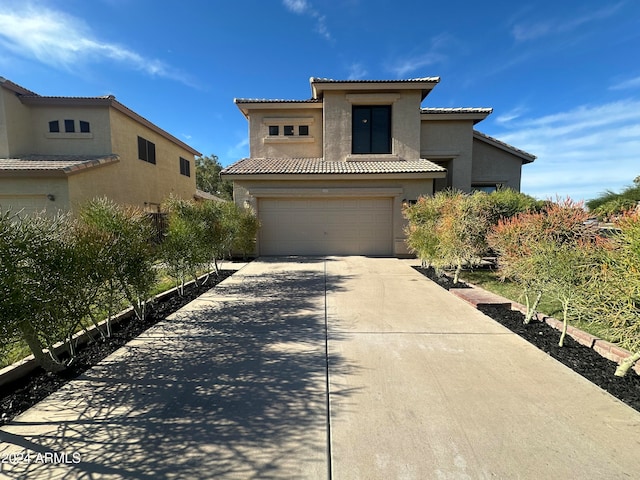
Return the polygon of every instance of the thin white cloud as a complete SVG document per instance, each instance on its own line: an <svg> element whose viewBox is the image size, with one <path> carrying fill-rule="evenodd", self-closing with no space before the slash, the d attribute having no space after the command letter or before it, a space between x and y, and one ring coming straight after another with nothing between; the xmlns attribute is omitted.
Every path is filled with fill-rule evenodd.
<svg viewBox="0 0 640 480"><path fill-rule="evenodd" d="M436 64L444 62L448 57L443 52L453 43L453 39L447 34L441 34L432 38L428 46L424 51L418 52L412 55L403 57L393 61L386 67L398 78L404 78L411 73Z"/></svg>
<svg viewBox="0 0 640 480"><path fill-rule="evenodd" d="M611 90L622 90L635 89L640 88L640 76L637 77L621 81L608 88Z"/></svg>
<svg viewBox="0 0 640 480"><path fill-rule="evenodd" d="M519 106L514 108L507 112L501 114L494 120L500 124L507 124L521 117L527 110L524 106Z"/></svg>
<svg viewBox="0 0 640 480"><path fill-rule="evenodd" d="M194 86L189 77L160 60L146 57L122 45L101 40L96 37L89 26L79 18L35 4L25 3L18 9L12 9L7 5L0 5L0 50L4 50L16 57L34 60L56 68L70 70L76 69L79 65L106 60L114 61L128 68L143 72L151 76L166 78Z"/></svg>
<svg viewBox="0 0 640 480"><path fill-rule="evenodd" d="M364 66L360 63L356 63L349 66L349 73L347 77L348 80L359 80L365 78L368 74L368 72Z"/></svg>
<svg viewBox="0 0 640 480"><path fill-rule="evenodd" d="M316 32L329 41L333 39L326 23L326 16L321 13L307 0L281 0L286 9L297 15L302 15L310 17L315 20L315 28Z"/></svg>
<svg viewBox="0 0 640 480"><path fill-rule="evenodd" d="M513 123L511 129L495 133L495 137L538 156L534 163L523 167L522 190L539 198L552 198L556 195L569 196L577 200L593 198L606 189L619 189L630 183L640 172L638 157L640 153L640 100L627 100L597 105L584 105L571 110L537 118L522 119Z"/></svg>
<svg viewBox="0 0 640 480"><path fill-rule="evenodd" d="M513 26L511 33L516 40L521 42L535 40L547 36L569 33L586 24L599 21L609 17L613 15L622 7L625 2L619 2L581 16L559 19L561 18L550 19L534 23L520 23Z"/></svg>

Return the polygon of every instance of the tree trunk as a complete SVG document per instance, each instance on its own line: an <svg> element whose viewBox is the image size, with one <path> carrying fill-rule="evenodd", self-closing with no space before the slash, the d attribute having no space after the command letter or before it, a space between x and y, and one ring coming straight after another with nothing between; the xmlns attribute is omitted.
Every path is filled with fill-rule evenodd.
<svg viewBox="0 0 640 480"><path fill-rule="evenodd" d="M462 270L462 263L460 262L458 262L454 275L453 284L457 284L459 280L459 276Z"/></svg>
<svg viewBox="0 0 640 480"><path fill-rule="evenodd" d="M29 321L24 320L19 323L19 328L23 338L29 347L39 365L45 370L49 372L60 372L66 368L64 364L55 361L51 356L44 353L42 345L37 335L37 333Z"/></svg>
<svg viewBox="0 0 640 480"><path fill-rule="evenodd" d="M529 306L529 300L528 296L526 297L527 303L527 313L524 320L524 324L529 324L535 314L536 314L537 308L542 296L542 291L539 291L534 301L533 305Z"/></svg>
<svg viewBox="0 0 640 480"><path fill-rule="evenodd" d="M625 376L628 371L640 358L640 350L634 354L621 362L621 363L617 368L614 374L616 376L621 377Z"/></svg>
<svg viewBox="0 0 640 480"><path fill-rule="evenodd" d="M563 347L564 340L567 332L568 320L567 321L568 309L568 303L567 303L563 305L563 327L558 346Z"/></svg>

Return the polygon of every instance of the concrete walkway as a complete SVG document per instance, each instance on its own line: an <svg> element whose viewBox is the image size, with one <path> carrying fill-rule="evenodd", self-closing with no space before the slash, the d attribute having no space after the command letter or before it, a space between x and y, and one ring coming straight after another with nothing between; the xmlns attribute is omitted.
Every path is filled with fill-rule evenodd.
<svg viewBox="0 0 640 480"><path fill-rule="evenodd" d="M250 479L332 478L339 479L565 479L640 478L640 415L411 269L412 261L355 257L257 260L188 306L0 430L0 478L25 479L209 479Z"/></svg>

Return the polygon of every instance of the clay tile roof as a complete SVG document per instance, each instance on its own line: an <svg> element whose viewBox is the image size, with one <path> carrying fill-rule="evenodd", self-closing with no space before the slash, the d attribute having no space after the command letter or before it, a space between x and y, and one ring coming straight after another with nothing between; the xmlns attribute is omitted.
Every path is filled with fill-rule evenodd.
<svg viewBox="0 0 640 480"><path fill-rule="evenodd" d="M492 108L474 107L459 107L457 108L421 108L421 113L430 114L450 114L454 113L469 114L491 114L493 110Z"/></svg>
<svg viewBox="0 0 640 480"><path fill-rule="evenodd" d="M387 161L383 160L369 161L326 161L322 158L245 158L222 170L221 175L248 175L271 174L375 174L398 173L427 173L444 172L447 170L426 159L413 160L395 160Z"/></svg>
<svg viewBox="0 0 640 480"><path fill-rule="evenodd" d="M248 103L321 103L323 100L317 99L296 100L288 99L269 99L247 98L235 98L233 102L237 104Z"/></svg>
<svg viewBox="0 0 640 480"><path fill-rule="evenodd" d="M426 77L406 79L388 80L339 80L327 78L311 77L310 80L313 83L419 83L426 82L439 83L441 77L434 76Z"/></svg>
<svg viewBox="0 0 640 480"><path fill-rule="evenodd" d="M33 172L56 172L66 175L72 174L90 168L117 162L119 161L119 156L114 154L87 156L86 155L28 155L17 158L0 158L0 176L2 173Z"/></svg>

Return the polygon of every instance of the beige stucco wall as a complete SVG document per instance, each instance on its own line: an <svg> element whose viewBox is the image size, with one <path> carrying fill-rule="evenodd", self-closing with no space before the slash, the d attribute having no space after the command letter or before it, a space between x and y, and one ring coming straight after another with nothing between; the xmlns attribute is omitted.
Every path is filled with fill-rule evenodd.
<svg viewBox="0 0 640 480"><path fill-rule="evenodd" d="M31 118L30 109L22 104L15 93L0 87L0 157L13 157L28 153L31 144L30 131Z"/></svg>
<svg viewBox="0 0 640 480"><path fill-rule="evenodd" d="M109 107L87 106L63 107L45 105L34 105L30 107L31 113L31 121L30 125L31 139L27 154L56 155L66 154L73 155L101 155L111 153ZM64 123L66 119L74 120L76 133L64 133L65 127ZM61 132L57 133L49 133L49 121L58 120ZM80 133L79 120L90 122L90 133Z"/></svg>
<svg viewBox="0 0 640 480"><path fill-rule="evenodd" d="M249 118L250 150L250 156L254 158L307 158L322 157L323 132L322 127L322 110L318 108L299 109L284 109L262 109L252 111ZM283 135L283 125L294 125L297 133L297 125L307 125L309 129L309 136L291 136L287 137ZM280 125L280 135L275 138L269 136L269 125Z"/></svg>
<svg viewBox="0 0 640 480"><path fill-rule="evenodd" d="M420 147L421 157L435 161L448 161L448 174L453 188L467 192L471 191L472 177L473 149L473 122L469 120L460 121L454 120L423 120L421 124Z"/></svg>
<svg viewBox="0 0 640 480"><path fill-rule="evenodd" d="M352 156L352 105L392 105L392 110L392 154L401 159L414 160L419 158L420 148L420 91L389 92L379 93L359 93L352 91L326 91L324 95L324 158L331 161L338 161L358 157L359 155Z"/></svg>
<svg viewBox="0 0 640 480"><path fill-rule="evenodd" d="M504 186L519 191L521 174L522 161L523 160L501 149L474 138L473 143L473 154L472 183L476 184L480 184L484 183L489 184L500 183Z"/></svg>
<svg viewBox="0 0 640 480"><path fill-rule="evenodd" d="M5 177L0 179L0 210L10 210L15 213L24 208L24 213L33 213L44 209L49 214L54 214L60 211L66 211L69 207L69 194L67 184L67 179L63 177L54 178L50 177L31 178L21 177ZM48 195L52 195L53 200L48 199Z"/></svg>
<svg viewBox="0 0 640 480"><path fill-rule="evenodd" d="M107 196L118 203L129 204L155 211L160 203L172 194L185 199L192 199L196 189L194 155L155 132L120 112L112 108L108 110L111 129L111 146L109 150L120 156L120 162L92 169L69 177L69 189L72 208L97 196ZM155 144L156 152L156 165L138 159L138 135ZM191 177L180 175L179 157L189 160L191 165Z"/></svg>
<svg viewBox="0 0 640 480"><path fill-rule="evenodd" d="M359 195L373 197L393 197L393 221L394 255L399 256L404 256L408 254L405 242L404 229L406 225L406 220L402 213L402 206L403 200L415 200L422 195L431 195L433 191L433 179L375 179L357 180L353 179L321 180L307 179L303 180L235 180L234 185L234 201L241 206L250 206L259 215L257 198L269 198L273 196L281 196L312 198L344 198L346 189L350 198L354 198ZM283 189L292 193L283 193ZM269 194L269 190L276 193Z"/></svg>

